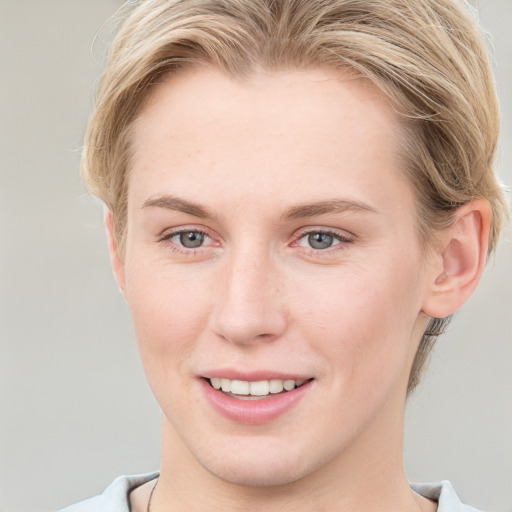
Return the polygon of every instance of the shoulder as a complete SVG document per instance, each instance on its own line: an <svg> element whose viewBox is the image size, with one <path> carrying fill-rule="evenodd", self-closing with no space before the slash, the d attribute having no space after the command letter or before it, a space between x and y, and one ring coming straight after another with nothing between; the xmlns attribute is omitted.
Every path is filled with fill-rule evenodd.
<svg viewBox="0 0 512 512"><path fill-rule="evenodd" d="M157 477L158 473L151 473L118 477L108 486L102 494L85 500L60 510L57 512L130 512L129 497L130 492L134 489Z"/></svg>
<svg viewBox="0 0 512 512"><path fill-rule="evenodd" d="M60 510L59 512L130 512L129 499L129 495L132 490L144 484L157 477L158 472L144 474L118 477L108 486L102 494L85 500ZM438 502L438 507L437 512L479 512L478 510L462 503L456 493L452 485L449 481L442 481L442 482L418 484L419 483L411 484L411 488L420 495Z"/></svg>
<svg viewBox="0 0 512 512"><path fill-rule="evenodd" d="M438 507L437 512L479 512L479 510L470 506L466 505L461 502L454 489L451 482L445 480L440 482L419 484L417 483L411 484L411 488L417 493L425 497L438 502Z"/></svg>

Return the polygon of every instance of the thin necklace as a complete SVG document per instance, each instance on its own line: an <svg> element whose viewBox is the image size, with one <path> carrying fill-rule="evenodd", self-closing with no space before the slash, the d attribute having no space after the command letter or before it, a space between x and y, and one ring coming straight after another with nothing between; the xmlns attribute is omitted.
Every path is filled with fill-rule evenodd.
<svg viewBox="0 0 512 512"><path fill-rule="evenodd" d="M153 495L157 486L159 479L157 476L155 484L152 489L150 494L147 507L146 512L150 512L150 508Z"/></svg>

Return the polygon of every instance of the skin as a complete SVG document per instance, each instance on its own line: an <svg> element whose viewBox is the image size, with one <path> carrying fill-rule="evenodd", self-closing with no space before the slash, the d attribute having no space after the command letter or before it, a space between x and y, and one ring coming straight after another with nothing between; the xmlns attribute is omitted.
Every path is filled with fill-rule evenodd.
<svg viewBox="0 0 512 512"><path fill-rule="evenodd" d="M370 511L435 510L435 504L411 492L403 468L403 420L408 378L415 352L430 315L443 317L458 308L473 291L483 268L489 217L487 205L478 200L460 210L453 228L439 237L437 248L427 259L420 249L415 221L416 200L400 169L398 137L400 125L391 107L373 87L338 71L320 70L261 73L242 83L206 66L171 78L155 87L133 127L134 160L130 171L126 252L118 255L112 233L112 214L107 214L114 271L131 309L145 372L162 410L162 463L160 480L152 501L152 510L225 511ZM212 369L286 371L314 379L302 399L279 418L256 426L231 421L214 410L202 394L202 378ZM207 233L203 245L193 250L182 246L179 231ZM132 492L132 510L145 510L152 482ZM323 249L311 248L309 234L330 231L334 245ZM330 208L311 208L329 202Z"/></svg>

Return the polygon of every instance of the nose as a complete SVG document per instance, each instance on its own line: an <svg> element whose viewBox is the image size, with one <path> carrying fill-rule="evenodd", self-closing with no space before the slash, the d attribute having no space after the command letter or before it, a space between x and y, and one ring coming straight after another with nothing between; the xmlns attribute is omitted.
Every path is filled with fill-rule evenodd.
<svg viewBox="0 0 512 512"><path fill-rule="evenodd" d="M270 255L266 255L262 250L258 255L253 252L234 254L224 264L220 286L218 292L219 299L211 316L211 328L216 335L236 345L248 345L275 340L283 334L287 324L282 286L277 266L272 264Z"/></svg>

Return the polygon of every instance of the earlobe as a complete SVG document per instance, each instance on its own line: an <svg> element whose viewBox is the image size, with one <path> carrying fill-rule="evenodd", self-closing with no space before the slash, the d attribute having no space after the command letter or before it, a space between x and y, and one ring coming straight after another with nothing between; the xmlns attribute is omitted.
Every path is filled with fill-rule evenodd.
<svg viewBox="0 0 512 512"><path fill-rule="evenodd" d="M442 318L451 315L467 301L476 288L483 272L486 263L491 216L490 206L485 199L475 199L470 203L465 205L457 210L455 222L447 229L438 253L437 264L433 266L427 295L422 311L431 317Z"/></svg>
<svg viewBox="0 0 512 512"><path fill-rule="evenodd" d="M121 291L125 296L126 286L124 263L118 252L118 248L114 233L114 220L112 211L106 208L105 215L105 224L107 232L111 263L117 283Z"/></svg>

